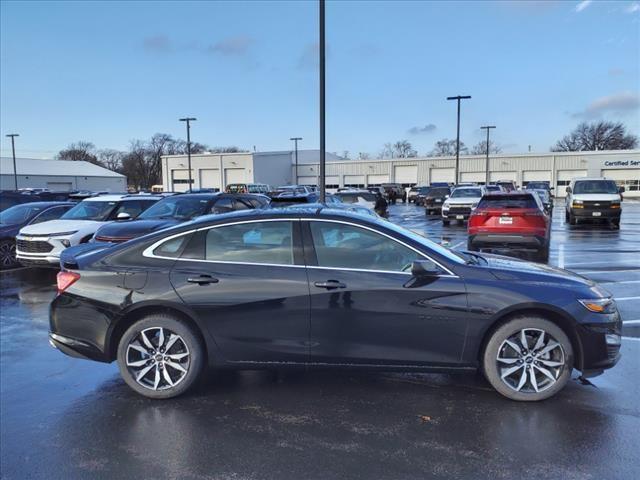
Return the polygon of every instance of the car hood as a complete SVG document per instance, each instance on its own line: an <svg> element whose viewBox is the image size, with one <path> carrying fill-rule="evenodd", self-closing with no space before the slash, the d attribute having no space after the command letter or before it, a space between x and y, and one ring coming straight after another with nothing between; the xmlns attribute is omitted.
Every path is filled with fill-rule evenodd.
<svg viewBox="0 0 640 480"><path fill-rule="evenodd" d="M27 226L21 229L19 233L27 235L51 235L59 233L76 231L89 229L93 227L98 228L99 226L104 224L104 222L85 220L52 220L49 221Z"/></svg>
<svg viewBox="0 0 640 480"><path fill-rule="evenodd" d="M464 197L460 198L448 198L445 202L451 205L464 204L471 204L476 203L480 201L481 197Z"/></svg>
<svg viewBox="0 0 640 480"><path fill-rule="evenodd" d="M540 263L536 263L505 256L482 253L480 256L488 262L486 266L497 279L509 281L529 281L551 283L566 283L581 284L588 287L595 287L597 284L592 280L570 271Z"/></svg>
<svg viewBox="0 0 640 480"><path fill-rule="evenodd" d="M178 219L151 219L147 220L141 219L142 220L120 221L113 222L103 226L96 232L96 236L107 237L128 237L132 238L136 237L181 223Z"/></svg>
<svg viewBox="0 0 640 480"><path fill-rule="evenodd" d="M590 194L574 194L572 197L573 200L592 201L617 201L621 200L621 196L618 194L594 194L588 193Z"/></svg>

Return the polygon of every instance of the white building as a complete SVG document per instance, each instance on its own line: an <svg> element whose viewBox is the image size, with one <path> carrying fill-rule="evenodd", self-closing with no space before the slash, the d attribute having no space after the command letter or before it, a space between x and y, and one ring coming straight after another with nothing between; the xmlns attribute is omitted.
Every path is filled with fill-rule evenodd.
<svg viewBox="0 0 640 480"><path fill-rule="evenodd" d="M519 186L535 180L549 181L554 188L556 196L564 196L566 187L572 178L590 176L605 176L613 179L626 189L625 198L640 197L640 150L622 150L624 151L564 152L491 155L489 161L489 181L514 180ZM298 167L296 176L293 151L220 154L204 154L192 155L192 180L194 189L212 187L223 189L230 183L266 183L274 186L295 183L306 185L317 185L319 170L319 150L300 150L298 157ZM398 159L346 160L327 152L326 183L328 190L346 186L361 187L386 183L399 183L405 186L426 185L436 182L454 183L455 157L425 157ZM183 191L188 190L188 175L186 154L162 157L163 184L164 190ZM460 156L460 182L485 183L486 159L484 155L472 156Z"/></svg>
<svg viewBox="0 0 640 480"><path fill-rule="evenodd" d="M94 191L124 192L128 189L125 176L102 167L82 161L46 160L41 159L21 158L16 158L16 164L18 188L47 188L53 191L89 190ZM12 157L0 157L0 190L15 190L15 180Z"/></svg>
<svg viewBox="0 0 640 480"><path fill-rule="evenodd" d="M228 184L237 183L263 183L274 186L290 184L295 173L295 154L291 151L275 151L271 152L221 153L191 154L191 180L193 189L208 188L216 188L224 190ZM189 181L188 160L186 155L171 155L162 157L162 183L165 191L183 192L188 190ZM318 150L298 150L298 164L313 162L318 162L319 156ZM327 161L341 160L339 156L327 153Z"/></svg>
<svg viewBox="0 0 640 480"><path fill-rule="evenodd" d="M557 152L537 154L510 154L491 155L489 161L489 181L504 180L514 180L517 185L524 185L533 180L548 181L555 187L556 196L564 196L566 187L572 178L591 176L603 176L613 179L626 189L625 198L640 197L640 150L625 150L621 151L577 152ZM454 183L455 157L417 157L419 158L332 161L327 158L326 169L326 184L328 189L347 186L360 187L385 183L398 183L404 186L427 185L436 182ZM470 182L485 183L486 173L486 156L460 156L460 182ZM298 184L318 184L319 163L314 162L298 166Z"/></svg>

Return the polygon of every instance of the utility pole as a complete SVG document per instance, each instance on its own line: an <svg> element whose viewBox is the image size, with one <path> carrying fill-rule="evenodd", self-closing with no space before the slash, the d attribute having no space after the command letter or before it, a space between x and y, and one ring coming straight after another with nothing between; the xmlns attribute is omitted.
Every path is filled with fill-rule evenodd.
<svg viewBox="0 0 640 480"><path fill-rule="evenodd" d="M489 135L490 129L494 129L497 127L493 126L482 126L479 128L484 129L486 129L486 162L485 173L486 171L485 185L489 185L489 160L490 146Z"/></svg>
<svg viewBox="0 0 640 480"><path fill-rule="evenodd" d="M455 96L451 97L447 97L447 100L457 100L457 125L456 148L456 153L455 176L455 184L459 183L459 162L460 128L460 103L462 99L471 99L471 96Z"/></svg>
<svg viewBox="0 0 640 480"><path fill-rule="evenodd" d="M303 139L301 138L303 137L293 137L289 139L295 142L295 180L296 181L293 183L297 185L298 181L298 141Z"/></svg>
<svg viewBox="0 0 640 480"><path fill-rule="evenodd" d="M319 180L320 196L320 202L324 203L326 198L325 189L325 125L325 0L319 0L319 103L320 119L319 117L320 131L320 176Z"/></svg>
<svg viewBox="0 0 640 480"><path fill-rule="evenodd" d="M14 177L14 187L17 192L18 189L18 182L17 175L16 162L15 147L14 138L20 135L18 134L7 134L6 136L11 138L12 152L13 163Z"/></svg>
<svg viewBox="0 0 640 480"><path fill-rule="evenodd" d="M191 159L191 153L190 130L190 121L195 121L198 119L191 117L186 118L180 118L179 121L186 122L187 134L187 145L188 165L188 169L189 193L193 192L192 191L192 182Z"/></svg>

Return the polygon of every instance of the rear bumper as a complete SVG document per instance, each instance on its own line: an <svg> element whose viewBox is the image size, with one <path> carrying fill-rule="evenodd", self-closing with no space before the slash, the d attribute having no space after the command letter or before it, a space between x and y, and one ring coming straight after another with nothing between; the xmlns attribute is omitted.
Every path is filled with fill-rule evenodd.
<svg viewBox="0 0 640 480"><path fill-rule="evenodd" d="M506 234L500 233L496 234L486 233L469 235L469 245L473 247L482 248L487 248L492 247L496 248L503 247L508 247L524 249L541 250L547 243L545 236L530 234Z"/></svg>

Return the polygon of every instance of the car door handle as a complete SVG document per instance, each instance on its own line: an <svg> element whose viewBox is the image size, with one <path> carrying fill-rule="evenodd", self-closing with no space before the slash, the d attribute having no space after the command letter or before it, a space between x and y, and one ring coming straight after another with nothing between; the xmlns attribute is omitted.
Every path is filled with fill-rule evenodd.
<svg viewBox="0 0 640 480"><path fill-rule="evenodd" d="M199 285L205 285L213 283L218 283L219 281L218 279L213 277L209 275L201 275L197 277L191 277L187 278L187 282L190 283L196 283Z"/></svg>
<svg viewBox="0 0 640 480"><path fill-rule="evenodd" d="M348 286L347 285L338 281L334 280L329 280L325 282L315 282L314 284L316 287L330 289L345 288Z"/></svg>

